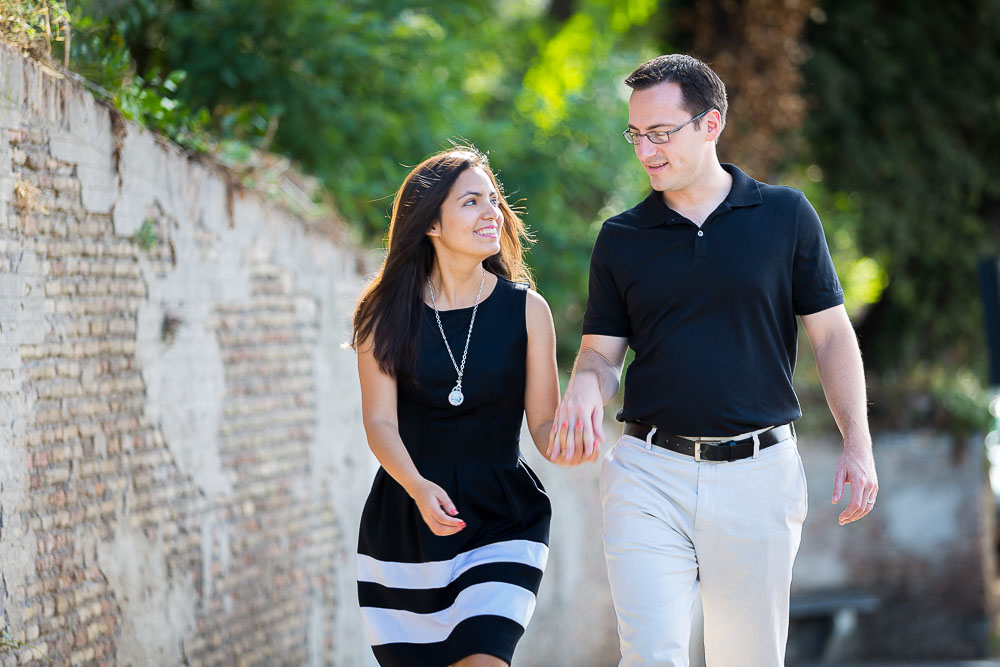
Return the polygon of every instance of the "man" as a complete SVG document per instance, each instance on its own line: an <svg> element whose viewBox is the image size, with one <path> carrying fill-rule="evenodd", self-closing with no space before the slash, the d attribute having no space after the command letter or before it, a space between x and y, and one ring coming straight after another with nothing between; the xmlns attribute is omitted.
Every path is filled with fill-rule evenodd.
<svg viewBox="0 0 1000 667"><path fill-rule="evenodd" d="M603 408L617 393L627 346L637 355L627 374L623 410L624 434L603 459L601 474L605 554L617 617L623 665L687 665L693 602L700 590L703 604L706 657L709 667L773 667L784 663L791 571L807 509L805 479L791 423L802 415L791 382L795 359L798 315L812 345L828 402L845 442L836 471L832 501L838 503L848 483L851 503L839 516L841 526L861 518L873 509L878 488L867 419L864 377L860 354L818 216L800 191L756 182L733 165L719 163L715 145L726 124L727 100L724 84L706 64L688 56L669 54L641 65L624 82L631 87L628 128L624 133L648 175L653 191L641 204L604 222L594 247L581 348L551 434L549 456L570 465L596 457L602 430Z"/></svg>

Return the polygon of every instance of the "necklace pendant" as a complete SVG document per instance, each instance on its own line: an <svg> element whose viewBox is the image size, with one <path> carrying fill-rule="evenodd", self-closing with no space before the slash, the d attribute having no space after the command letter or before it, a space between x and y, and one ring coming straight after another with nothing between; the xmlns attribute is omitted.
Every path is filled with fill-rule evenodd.
<svg viewBox="0 0 1000 667"><path fill-rule="evenodd" d="M460 388L457 384L450 393L448 397L448 400L451 405L456 407L462 404L464 400L464 396Z"/></svg>

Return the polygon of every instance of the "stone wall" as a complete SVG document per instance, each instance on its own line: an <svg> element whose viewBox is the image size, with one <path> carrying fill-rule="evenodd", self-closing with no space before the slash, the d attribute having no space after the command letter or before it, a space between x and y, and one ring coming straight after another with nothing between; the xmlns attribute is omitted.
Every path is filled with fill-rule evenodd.
<svg viewBox="0 0 1000 667"><path fill-rule="evenodd" d="M259 196L232 188L230 175L113 116L80 87L10 49L0 49L0 549L2 624L14 639L34 643L59 664L362 664L369 658L360 630L353 580L356 524L374 466L363 437L353 351L343 349L351 307L361 284L357 252L342 248ZM43 664L32 649L0 650L0 662Z"/></svg>
<svg viewBox="0 0 1000 667"><path fill-rule="evenodd" d="M833 474L842 441L826 436L804 435L799 442L809 484L810 509L794 571L793 593L852 590L876 596L880 604L874 612L858 615L855 626L841 629L844 639L836 650L841 658L930 660L985 657L990 650L990 620L995 612L996 567L993 552L997 504L988 486L982 437L963 442L938 434L916 432L882 434L875 432L875 451L880 486L876 510L863 520L840 528L835 521L847 502L831 505Z"/></svg>

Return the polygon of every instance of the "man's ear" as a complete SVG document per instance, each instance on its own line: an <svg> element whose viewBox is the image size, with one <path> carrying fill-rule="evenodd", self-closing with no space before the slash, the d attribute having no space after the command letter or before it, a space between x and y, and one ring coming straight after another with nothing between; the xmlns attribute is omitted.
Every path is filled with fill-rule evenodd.
<svg viewBox="0 0 1000 667"><path fill-rule="evenodd" d="M717 141L724 127L721 114L717 109L713 109L705 116L706 128L706 141Z"/></svg>

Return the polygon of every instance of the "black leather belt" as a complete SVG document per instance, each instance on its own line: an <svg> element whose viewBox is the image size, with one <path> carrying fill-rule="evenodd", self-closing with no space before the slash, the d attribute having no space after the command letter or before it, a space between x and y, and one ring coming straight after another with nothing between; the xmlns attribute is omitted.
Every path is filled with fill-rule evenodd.
<svg viewBox="0 0 1000 667"><path fill-rule="evenodd" d="M637 422L626 422L624 429L624 434L646 441L653 445L693 457L697 461L728 462L752 457L754 452L753 436L727 441L706 441L692 440L664 433L653 427ZM791 423L774 427L757 435L759 442L759 449L764 449L794 436L794 427Z"/></svg>

